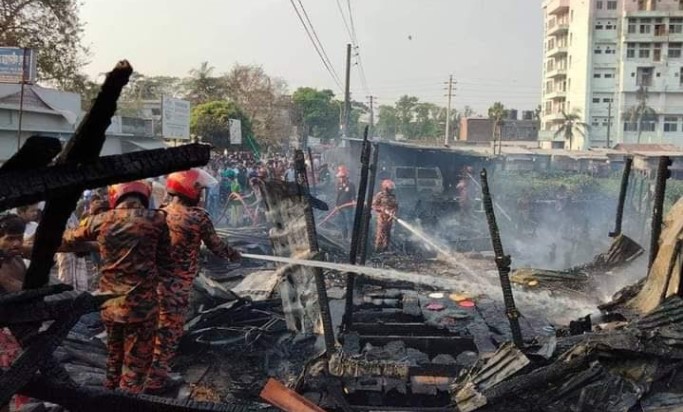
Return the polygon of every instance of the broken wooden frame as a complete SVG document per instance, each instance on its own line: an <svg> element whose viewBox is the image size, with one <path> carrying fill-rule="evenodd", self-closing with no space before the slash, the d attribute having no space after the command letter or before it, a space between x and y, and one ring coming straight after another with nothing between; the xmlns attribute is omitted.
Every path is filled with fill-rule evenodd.
<svg viewBox="0 0 683 412"><path fill-rule="evenodd" d="M153 397L135 396L118 392L78 388L63 368L51 354L82 314L98 310L102 303L109 296L95 296L85 293L75 296L59 296L56 301L44 302L43 297L65 292L66 286L45 286L56 250L60 243L66 223L84 189L158 175L205 164L209 161L209 146L191 145L185 147L99 158L99 154L105 139L105 132L116 109L116 101L133 70L124 60L108 75L93 106L70 141L51 167L47 164L59 153L60 143L55 139L33 136L0 170L0 205L5 208L29 203L44 199L48 202L37 233L32 255L32 262L25 279L25 291L0 296L0 310L3 314L1 326L8 325L25 350L7 372L0 374L0 405L6 404L15 392L63 405L74 411L89 411L96 408L104 412L117 410L164 411L197 410L236 411L244 409L227 405L205 405ZM43 320L55 320L46 331L38 332ZM34 374L38 370L42 371L40 376Z"/></svg>

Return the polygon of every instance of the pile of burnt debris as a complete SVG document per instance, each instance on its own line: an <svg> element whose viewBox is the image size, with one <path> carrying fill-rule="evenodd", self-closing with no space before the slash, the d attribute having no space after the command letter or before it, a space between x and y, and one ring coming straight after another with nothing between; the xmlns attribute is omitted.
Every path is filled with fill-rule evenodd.
<svg viewBox="0 0 683 412"><path fill-rule="evenodd" d="M317 232L314 209L327 207L309 193L303 152L296 151L297 183L263 182L268 226L219 230L233 245L248 254L375 265L376 272L350 268L348 273L326 272L314 265L290 264L276 267L245 261L235 266L204 256L175 369L186 383L170 398L136 395L102 389L106 355L98 309L110 297L74 292L64 285L47 285L53 258L69 216L82 190L207 164L210 148L198 144L110 157L98 157L118 97L133 69L124 61L109 74L90 112L64 150L56 139L33 137L0 170L0 208L4 209L41 200L48 201L37 235L24 291L0 296L0 327L9 327L24 348L20 357L0 377L0 404L6 404L13 394L22 394L41 401L35 408L77 411L174 411L179 410L236 411L279 409L290 411L352 410L467 411L671 411L683 409L683 380L677 373L683 362L683 309L682 288L683 200L675 205L665 220L662 215L669 159L662 158L654 197L648 274L642 281L617 293L611 302L564 327L550 323L541 311L519 313L530 293L561 289L589 294L596 278L633 262L644 250L620 230L631 162L625 170L612 247L587 264L564 271L525 269L511 272L511 259L504 252L485 171L481 175L482 201L494 256L467 263L483 283L492 272L498 293L464 292L459 286L478 279L442 270L445 262L402 254L386 255L373 262L368 255L370 209L379 149L364 139L358 201L350 246ZM421 276L394 278L384 265L416 272Z"/></svg>

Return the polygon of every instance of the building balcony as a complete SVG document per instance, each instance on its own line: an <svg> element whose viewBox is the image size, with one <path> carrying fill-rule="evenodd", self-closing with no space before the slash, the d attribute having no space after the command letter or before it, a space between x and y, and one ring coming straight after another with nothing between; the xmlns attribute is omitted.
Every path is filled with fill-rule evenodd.
<svg viewBox="0 0 683 412"><path fill-rule="evenodd" d="M565 118L562 112L552 112L554 113L547 114L543 116L542 120L546 122L556 122L563 121Z"/></svg>
<svg viewBox="0 0 683 412"><path fill-rule="evenodd" d="M557 91L552 91L544 94L544 99L554 99L552 100L566 98L567 93L565 91L555 90Z"/></svg>
<svg viewBox="0 0 683 412"><path fill-rule="evenodd" d="M556 47L552 49L547 52L547 57L550 58L554 58L563 56L567 55L569 49L565 46L561 47Z"/></svg>
<svg viewBox="0 0 683 412"><path fill-rule="evenodd" d="M546 78L551 78L566 77L568 71L564 68L555 68L557 69L550 70L546 72Z"/></svg>
<svg viewBox="0 0 683 412"><path fill-rule="evenodd" d="M550 0L547 4L547 10L548 14L553 15L561 14L567 12L569 9L569 0Z"/></svg>
<svg viewBox="0 0 683 412"><path fill-rule="evenodd" d="M549 36L559 36L565 34L569 31L569 24L565 23L560 23L562 24L557 24L552 27L548 29L547 34Z"/></svg>

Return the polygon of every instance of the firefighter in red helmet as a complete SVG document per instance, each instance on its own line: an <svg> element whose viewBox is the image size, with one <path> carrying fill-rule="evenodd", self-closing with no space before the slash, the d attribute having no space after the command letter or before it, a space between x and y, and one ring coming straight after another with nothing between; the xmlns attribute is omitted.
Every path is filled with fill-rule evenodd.
<svg viewBox="0 0 683 412"><path fill-rule="evenodd" d="M154 332L158 307L156 296L156 291L159 280L170 278L173 268L170 253L170 237L164 212L149 209L150 186L142 180L111 186L108 191L110 210L88 217L82 221L79 227L68 231L64 235L64 248L68 249L83 241L97 241L102 262L99 290L119 296L105 303L101 315L106 328L108 354L105 387L136 393L141 392L152 360Z"/></svg>
<svg viewBox="0 0 683 412"><path fill-rule="evenodd" d="M381 191L375 195L372 205L373 210L377 213L377 222L375 242L375 250L380 253L386 251L390 243L391 231L393 223L393 219L398 211L398 204L395 192L395 185L393 181L386 179L381 182Z"/></svg>
<svg viewBox="0 0 683 412"><path fill-rule="evenodd" d="M203 189L219 184L216 179L200 168L171 174L166 179L166 188L171 200L164 208L171 239L171 256L175 269L172 276L162 279L157 290L157 296L159 304L159 312L156 335L154 341L154 353L152 365L144 390L149 393L163 392L169 385L170 362L174 356L182 333L193 281L198 272L199 253L202 242L217 256L234 261L239 260L240 254L221 239L216 233L208 212L204 209L198 206Z"/></svg>
<svg viewBox="0 0 683 412"><path fill-rule="evenodd" d="M336 207L338 208L339 218L339 222L342 234L344 240L348 239L349 232L349 228L353 223L353 218L354 206L357 195L355 186L349 179L349 173L346 166L340 165L338 169L336 176L338 180L337 183L337 190Z"/></svg>

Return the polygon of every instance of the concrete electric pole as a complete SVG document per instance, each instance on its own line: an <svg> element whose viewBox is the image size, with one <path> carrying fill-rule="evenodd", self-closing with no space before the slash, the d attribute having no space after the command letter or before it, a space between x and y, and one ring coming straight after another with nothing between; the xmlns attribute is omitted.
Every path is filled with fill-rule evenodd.
<svg viewBox="0 0 683 412"><path fill-rule="evenodd" d="M350 119L351 104L350 97L350 83L351 61L351 44L347 44L346 66L345 87L344 114L342 133L343 138L348 136L348 130Z"/></svg>
<svg viewBox="0 0 683 412"><path fill-rule="evenodd" d="M448 84L448 95L447 93L448 100L446 116L446 123L445 132L444 145L448 148L450 141L450 124L451 108L453 93L453 87L454 83L452 74L451 76L450 74Z"/></svg>

